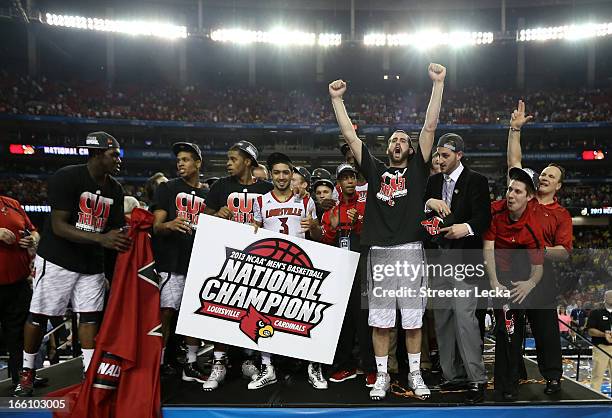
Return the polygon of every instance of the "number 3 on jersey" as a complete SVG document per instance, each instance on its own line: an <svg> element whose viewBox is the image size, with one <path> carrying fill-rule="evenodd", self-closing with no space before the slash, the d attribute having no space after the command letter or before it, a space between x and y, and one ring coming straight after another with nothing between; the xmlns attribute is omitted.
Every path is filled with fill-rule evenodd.
<svg viewBox="0 0 612 418"><path fill-rule="evenodd" d="M288 223L287 225L288 218L286 217L279 217L278 220L281 224L281 228L279 232L283 234L288 235L289 233Z"/></svg>

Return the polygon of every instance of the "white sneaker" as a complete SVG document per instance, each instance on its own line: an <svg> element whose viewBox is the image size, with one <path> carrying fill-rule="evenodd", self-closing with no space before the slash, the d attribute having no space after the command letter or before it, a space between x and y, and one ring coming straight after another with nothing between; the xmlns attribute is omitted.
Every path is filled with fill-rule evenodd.
<svg viewBox="0 0 612 418"><path fill-rule="evenodd" d="M253 380L257 375L259 371L257 367L252 360L248 359L244 361L243 362L241 368L243 377L249 380Z"/></svg>
<svg viewBox="0 0 612 418"><path fill-rule="evenodd" d="M388 391L390 387L390 375L387 373L383 373L379 372L376 376L376 380L373 387L370 391L370 398L373 400L381 400L385 398Z"/></svg>
<svg viewBox="0 0 612 418"><path fill-rule="evenodd" d="M328 383L323 376L321 364L319 363L314 363L310 362L308 366L308 379L312 386L316 389L328 389Z"/></svg>
<svg viewBox="0 0 612 418"><path fill-rule="evenodd" d="M423 398L428 398L430 395L430 390L425 383L421 375L420 371L413 371L408 374L408 384L416 396Z"/></svg>
<svg viewBox="0 0 612 418"><path fill-rule="evenodd" d="M277 382L274 365L262 365L260 370L258 374L254 377L252 381L248 383L248 389L253 390L260 389L266 386L273 384Z"/></svg>
<svg viewBox="0 0 612 418"><path fill-rule="evenodd" d="M223 382L226 376L227 371L223 361L214 361L211 372L207 380L203 384L203 391L212 391L218 388Z"/></svg>

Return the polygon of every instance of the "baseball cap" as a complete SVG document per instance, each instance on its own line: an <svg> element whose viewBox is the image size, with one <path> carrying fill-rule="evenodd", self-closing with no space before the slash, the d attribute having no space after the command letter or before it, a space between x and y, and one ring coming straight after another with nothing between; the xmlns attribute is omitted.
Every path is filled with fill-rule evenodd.
<svg viewBox="0 0 612 418"><path fill-rule="evenodd" d="M335 186L334 187L334 183L329 179L325 178L319 178L314 182L312 191L314 192L319 185L325 185L331 189L333 190Z"/></svg>
<svg viewBox="0 0 612 418"><path fill-rule="evenodd" d="M340 175L342 173L346 171L350 171L357 175L357 170L351 165L347 163L343 163L339 165L336 170L336 177L337 179Z"/></svg>
<svg viewBox="0 0 612 418"><path fill-rule="evenodd" d="M99 132L88 133L84 141L77 147L80 148L97 149L101 149L120 148L118 141L111 135L107 133L102 131L97 131Z"/></svg>
<svg viewBox="0 0 612 418"><path fill-rule="evenodd" d="M211 188L212 186L215 182L219 180L219 177L211 177L204 180L204 183L208 184Z"/></svg>
<svg viewBox="0 0 612 418"><path fill-rule="evenodd" d="M444 147L452 151L457 152L463 152L465 148L464 143L462 137L456 134L452 133L446 133L439 138L437 143L437 147Z"/></svg>
<svg viewBox="0 0 612 418"><path fill-rule="evenodd" d="M294 167L291 159L285 154L277 152L276 152L269 155L266 162L269 170L271 171L273 166L278 163L284 163L290 166L290 167Z"/></svg>
<svg viewBox="0 0 612 418"><path fill-rule="evenodd" d="M201 162L202 160L202 154L200 149L198 145L194 143L186 142L177 142L172 145L172 150L175 155L178 155L179 152L184 151L191 152L195 154Z"/></svg>
<svg viewBox="0 0 612 418"><path fill-rule="evenodd" d="M253 163L253 167L258 165L257 159L259 154L257 148L250 142L245 140L241 140L232 145L229 149L235 148L240 150L244 152L252 159Z"/></svg>
<svg viewBox="0 0 612 418"><path fill-rule="evenodd" d="M331 180L331 173L327 170L323 168L317 168L315 169L314 169L311 175L311 181L315 182L321 179L327 179Z"/></svg>
<svg viewBox="0 0 612 418"><path fill-rule="evenodd" d="M311 176L309 171L304 167L300 166L295 166L293 169L294 172L300 174L305 180L309 185L311 181Z"/></svg>
<svg viewBox="0 0 612 418"><path fill-rule="evenodd" d="M532 187L534 191L537 191L539 186L539 175L533 170L529 168L512 167L508 173L509 178L518 180Z"/></svg>

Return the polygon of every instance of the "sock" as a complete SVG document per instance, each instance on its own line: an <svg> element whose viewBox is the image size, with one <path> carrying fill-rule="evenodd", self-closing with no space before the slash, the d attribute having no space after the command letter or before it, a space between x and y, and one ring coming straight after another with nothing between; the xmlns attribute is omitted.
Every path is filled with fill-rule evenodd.
<svg viewBox="0 0 612 418"><path fill-rule="evenodd" d="M163 365L164 364L165 352L166 348L164 347L163 346L161 353L160 361L160 365Z"/></svg>
<svg viewBox="0 0 612 418"><path fill-rule="evenodd" d="M408 353L408 357L409 367L410 373L416 371L420 372L420 360L421 354L420 352L418 353Z"/></svg>
<svg viewBox="0 0 612 418"><path fill-rule="evenodd" d="M197 359L197 355L198 349L201 347L198 345L187 345L187 350L186 357L187 363L192 363L196 361Z"/></svg>
<svg viewBox="0 0 612 418"><path fill-rule="evenodd" d="M388 356L375 356L375 360L377 368L377 372L382 373L387 373L387 368Z"/></svg>
<svg viewBox="0 0 612 418"><path fill-rule="evenodd" d="M89 366L92 358L93 357L94 349L84 349L83 347L82 351L83 363L84 371L87 372Z"/></svg>
<svg viewBox="0 0 612 418"><path fill-rule="evenodd" d="M218 351L214 351L213 354L214 360L224 360L226 356L226 353L224 352Z"/></svg>
<svg viewBox="0 0 612 418"><path fill-rule="evenodd" d="M262 365L271 365L271 359L272 355L270 353L262 352L261 355L261 361Z"/></svg>
<svg viewBox="0 0 612 418"><path fill-rule="evenodd" d="M35 368L35 360L37 353L31 354L24 351L23 354L23 366L24 368L33 369Z"/></svg>

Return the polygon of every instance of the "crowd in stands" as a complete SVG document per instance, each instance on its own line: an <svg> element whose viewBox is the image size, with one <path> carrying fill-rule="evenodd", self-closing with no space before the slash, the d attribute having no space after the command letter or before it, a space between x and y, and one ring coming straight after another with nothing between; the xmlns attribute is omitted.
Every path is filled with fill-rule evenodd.
<svg viewBox="0 0 612 418"><path fill-rule="evenodd" d="M37 80L0 72L0 113L67 116L83 118L106 118L224 123L335 123L325 85L309 91L277 91L264 88L228 88L215 90L196 85L179 88L171 86L143 86L133 85L107 88L102 84L92 84L81 81L61 82L42 78ZM474 87L446 91L441 116L441 123L458 124L488 124L503 123L507 120L519 97L525 100L535 121L548 122L610 121L612 114L612 91L595 89L531 91L518 93L489 91L482 88ZM430 92L424 91L403 91L385 94L379 92L353 91L345 97L352 118L370 124L423 123Z"/></svg>

